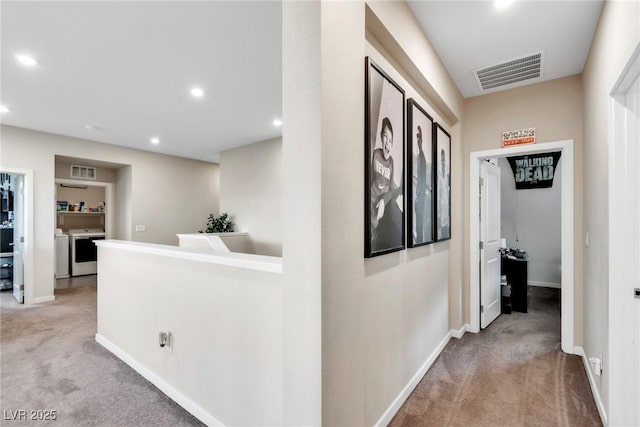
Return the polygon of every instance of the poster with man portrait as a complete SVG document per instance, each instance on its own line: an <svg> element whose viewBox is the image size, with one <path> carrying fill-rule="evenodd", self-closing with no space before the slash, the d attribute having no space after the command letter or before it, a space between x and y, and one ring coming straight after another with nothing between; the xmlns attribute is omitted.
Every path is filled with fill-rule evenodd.
<svg viewBox="0 0 640 427"><path fill-rule="evenodd" d="M437 122L434 127L433 136L435 142L434 161L436 165L436 222L435 226L436 236L436 241L441 241L451 239L451 137Z"/></svg>
<svg viewBox="0 0 640 427"><path fill-rule="evenodd" d="M405 225L404 210L404 137L405 91L368 57L365 60L365 79L366 83L365 98L365 250L364 256L368 258L404 249L405 243L404 229Z"/></svg>
<svg viewBox="0 0 640 427"><path fill-rule="evenodd" d="M434 242L433 231L433 203L434 197L433 150L433 120L430 115L413 100L409 99L407 103L407 124L408 134L407 151L408 161L407 165L408 175L412 179L407 184L407 220L408 228L407 233L408 247L417 247Z"/></svg>

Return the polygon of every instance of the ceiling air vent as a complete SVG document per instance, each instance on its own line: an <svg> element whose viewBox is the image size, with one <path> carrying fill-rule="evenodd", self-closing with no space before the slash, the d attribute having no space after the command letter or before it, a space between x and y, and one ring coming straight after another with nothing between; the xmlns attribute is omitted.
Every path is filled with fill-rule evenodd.
<svg viewBox="0 0 640 427"><path fill-rule="evenodd" d="M473 71L481 88L485 91L527 80L539 78L542 76L542 66L543 54L541 52L536 54L523 57L512 60Z"/></svg>

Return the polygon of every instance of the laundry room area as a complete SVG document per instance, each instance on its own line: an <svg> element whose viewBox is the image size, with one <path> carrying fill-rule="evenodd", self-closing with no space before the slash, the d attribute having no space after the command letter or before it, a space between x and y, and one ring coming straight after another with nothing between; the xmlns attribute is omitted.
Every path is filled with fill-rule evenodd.
<svg viewBox="0 0 640 427"><path fill-rule="evenodd" d="M111 188L117 176L117 167L93 161L56 156L55 198L56 202L55 211L56 218L55 239L55 265L56 289L93 285L97 283L97 249L95 242L106 238L110 211L107 206L112 196Z"/></svg>

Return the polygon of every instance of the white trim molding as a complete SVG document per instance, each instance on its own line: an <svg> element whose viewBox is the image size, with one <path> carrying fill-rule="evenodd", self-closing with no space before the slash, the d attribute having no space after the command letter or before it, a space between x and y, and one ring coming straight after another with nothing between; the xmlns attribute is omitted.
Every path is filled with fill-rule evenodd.
<svg viewBox="0 0 640 427"><path fill-rule="evenodd" d="M421 380L451 339L452 335L452 331L449 331L440 343L414 375L387 409L374 425L374 427L383 427L388 425L401 407Z"/></svg>
<svg viewBox="0 0 640 427"><path fill-rule="evenodd" d="M468 324L464 324L460 329L451 331L451 336L454 338L461 339L469 328L471 326Z"/></svg>
<svg viewBox="0 0 640 427"><path fill-rule="evenodd" d="M469 315L470 323L469 332L480 332L480 309L479 254L477 249L479 245L479 191L480 161L484 158L509 156L554 151L561 151L563 160L562 175L561 228L561 281L563 285L561 289L561 348L566 353L573 354L574 348L574 201L574 140L564 140L563 141L549 142L474 152L470 152L469 195L469 249L470 293Z"/></svg>
<svg viewBox="0 0 640 427"><path fill-rule="evenodd" d="M204 423L208 426L225 426L223 424L204 409L165 381L153 372L137 361L127 353L115 344L102 335L97 333L95 337L96 342L112 353L153 384L161 391L187 411Z"/></svg>
<svg viewBox="0 0 640 427"><path fill-rule="evenodd" d="M50 296L41 297L37 298L33 298L31 301L31 304L35 304L44 303L50 302L55 300L55 296L54 295L50 295Z"/></svg>
<svg viewBox="0 0 640 427"><path fill-rule="evenodd" d="M600 395L597 387L595 383L595 376L592 370L587 357L583 348L578 346L574 347L574 354L581 356L589 382L590 388L594 398L597 408L599 414L604 427L608 425L607 417L607 413L604 404Z"/></svg>

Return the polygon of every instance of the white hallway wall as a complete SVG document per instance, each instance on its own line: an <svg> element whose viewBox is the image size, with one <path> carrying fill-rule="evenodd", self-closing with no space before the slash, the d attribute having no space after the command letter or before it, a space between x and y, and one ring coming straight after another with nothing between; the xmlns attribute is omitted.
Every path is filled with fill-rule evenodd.
<svg viewBox="0 0 640 427"><path fill-rule="evenodd" d="M506 158L499 158L498 163L501 170L501 207L502 237L507 240L507 247L526 250L529 256L528 267L528 281L538 285L560 287L561 281L561 219L562 159L560 159L554 173L553 186L549 188L521 190L516 190L513 172Z"/></svg>
<svg viewBox="0 0 640 427"><path fill-rule="evenodd" d="M283 214L282 173L282 137L223 151L220 156L220 212L228 212L235 222L235 231L248 231L256 254L282 257L282 220Z"/></svg>
<svg viewBox="0 0 640 427"><path fill-rule="evenodd" d="M448 334L451 311L449 294L459 296L460 268L455 275L450 273L450 259L461 249L461 168L459 128L434 107L438 104L461 113L462 98L404 2L357 2L324 2L321 7L322 31L322 265L322 424L327 425L374 425L379 421L408 383ZM370 56L407 91L407 97L413 97L452 133L453 193L452 240L364 260L364 218L363 213L365 160L364 155L364 57ZM400 43L390 51L378 44L386 30ZM410 74L413 69L418 69L424 85L416 82ZM409 71L399 64L401 60L409 60ZM365 38L365 30L382 32ZM459 304L454 310L461 315Z"/></svg>
<svg viewBox="0 0 640 427"><path fill-rule="evenodd" d="M610 370L605 367L608 362L609 318L608 296L609 286L616 286L608 282L608 261L609 251L617 249L608 247L609 232L608 225L609 212L608 201L608 169L609 96L623 68L640 40L640 1L605 1L601 16L585 67L583 75L584 103L584 168L584 231L589 233L590 246L585 248L584 267L584 328L585 334L583 346L587 357L599 357L603 354L605 366L602 376L594 378L606 409L615 401L610 400L608 385ZM608 420L614 424L616 420Z"/></svg>
<svg viewBox="0 0 640 427"><path fill-rule="evenodd" d="M214 164L126 148L9 126L1 126L2 148L2 166L34 170L34 206L35 242L34 255L35 273L33 295L34 299L52 297L54 289L54 261L55 197L54 193L55 155L63 155L130 165L130 189L116 184L116 193L131 192L129 198L116 194L117 202L130 204L125 211L116 206L115 220L117 233L128 234L136 241L169 244L177 244L176 233L194 232L204 225L209 212L218 212L218 166ZM131 231L135 224L145 224L148 230L143 233Z"/></svg>

